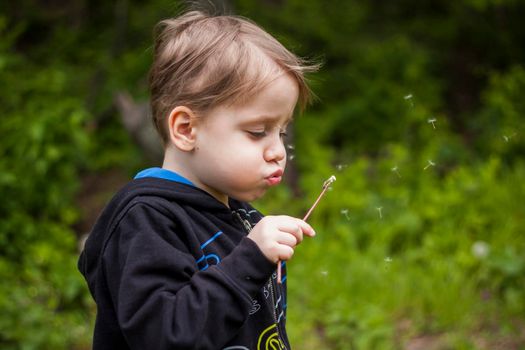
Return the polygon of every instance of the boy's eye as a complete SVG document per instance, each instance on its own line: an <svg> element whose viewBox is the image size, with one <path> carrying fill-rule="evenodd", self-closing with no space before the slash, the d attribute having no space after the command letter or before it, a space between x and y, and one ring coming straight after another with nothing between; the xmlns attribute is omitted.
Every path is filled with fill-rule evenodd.
<svg viewBox="0 0 525 350"><path fill-rule="evenodd" d="M256 138L261 138L265 137L267 133L265 132L267 131L247 131L250 135Z"/></svg>
<svg viewBox="0 0 525 350"><path fill-rule="evenodd" d="M254 131L247 130L246 132L251 136L255 138L263 138L267 136L268 134L268 130ZM279 132L279 136L280 138L284 138L288 135L287 134L285 130L280 130Z"/></svg>

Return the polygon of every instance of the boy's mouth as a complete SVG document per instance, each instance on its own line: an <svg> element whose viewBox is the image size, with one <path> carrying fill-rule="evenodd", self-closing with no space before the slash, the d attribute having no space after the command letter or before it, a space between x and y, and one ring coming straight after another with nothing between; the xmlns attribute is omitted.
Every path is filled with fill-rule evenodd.
<svg viewBox="0 0 525 350"><path fill-rule="evenodd" d="M265 179L270 186L276 185L280 183L282 179L283 172L284 171L280 169L276 171L269 176L265 178Z"/></svg>

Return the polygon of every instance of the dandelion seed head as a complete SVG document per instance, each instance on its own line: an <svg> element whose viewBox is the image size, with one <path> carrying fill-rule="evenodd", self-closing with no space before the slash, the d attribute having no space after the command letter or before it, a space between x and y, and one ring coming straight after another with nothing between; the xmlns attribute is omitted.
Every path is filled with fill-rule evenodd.
<svg viewBox="0 0 525 350"><path fill-rule="evenodd" d="M323 184L323 188L330 186L332 183L336 181L336 177L333 175L331 175Z"/></svg>

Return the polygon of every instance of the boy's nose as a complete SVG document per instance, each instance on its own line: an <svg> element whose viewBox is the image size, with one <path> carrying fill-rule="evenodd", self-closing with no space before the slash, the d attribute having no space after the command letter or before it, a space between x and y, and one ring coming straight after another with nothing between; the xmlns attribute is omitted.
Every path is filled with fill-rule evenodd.
<svg viewBox="0 0 525 350"><path fill-rule="evenodd" d="M281 138L279 136L277 140L272 140L271 144L265 149L264 156L265 161L269 162L273 161L277 161L278 162L286 158L286 150L283 142Z"/></svg>

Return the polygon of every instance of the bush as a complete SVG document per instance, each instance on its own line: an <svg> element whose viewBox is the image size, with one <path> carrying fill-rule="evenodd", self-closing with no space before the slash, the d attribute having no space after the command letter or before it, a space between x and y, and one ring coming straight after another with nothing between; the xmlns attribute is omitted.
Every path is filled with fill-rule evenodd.
<svg viewBox="0 0 525 350"><path fill-rule="evenodd" d="M293 199L284 192L271 194L270 205L264 199L260 207L301 217L320 192L323 181L334 173L338 179L309 219L319 235L302 243L289 264L289 328L292 342L299 349L402 349L414 336L437 336L443 348L455 348L461 344L468 344L473 349L477 338L496 338L506 333L520 334L514 323L525 311L525 260L518 252L525 250L525 240L520 232L525 216L525 208L521 202L525 192L525 165L522 161L508 167L499 157L444 166L437 161L426 169L426 155L441 149L445 144L431 142L417 154L401 145L390 145L383 153L389 155L380 158L358 157L346 164L336 164L335 159L342 160L333 151L313 146L318 144L309 129L310 119L306 117L298 121L296 150L299 155L296 159L301 170L304 197ZM479 329L498 329L491 335L479 336ZM289 205L295 201L304 205Z"/></svg>
<svg viewBox="0 0 525 350"><path fill-rule="evenodd" d="M84 126L87 114L80 99L68 95L67 71L56 67L42 67L11 51L10 44L4 37L0 43L0 74L2 102L0 108L2 119L0 126L0 195L3 199L0 203L0 276L2 282L0 289L0 346L4 349L37 349L88 348L91 330L86 287L76 268L78 250L76 237L71 225L78 219L78 212L72 202L78 183L78 170L85 160L88 143L87 132ZM0 24L5 23L0 16Z"/></svg>

